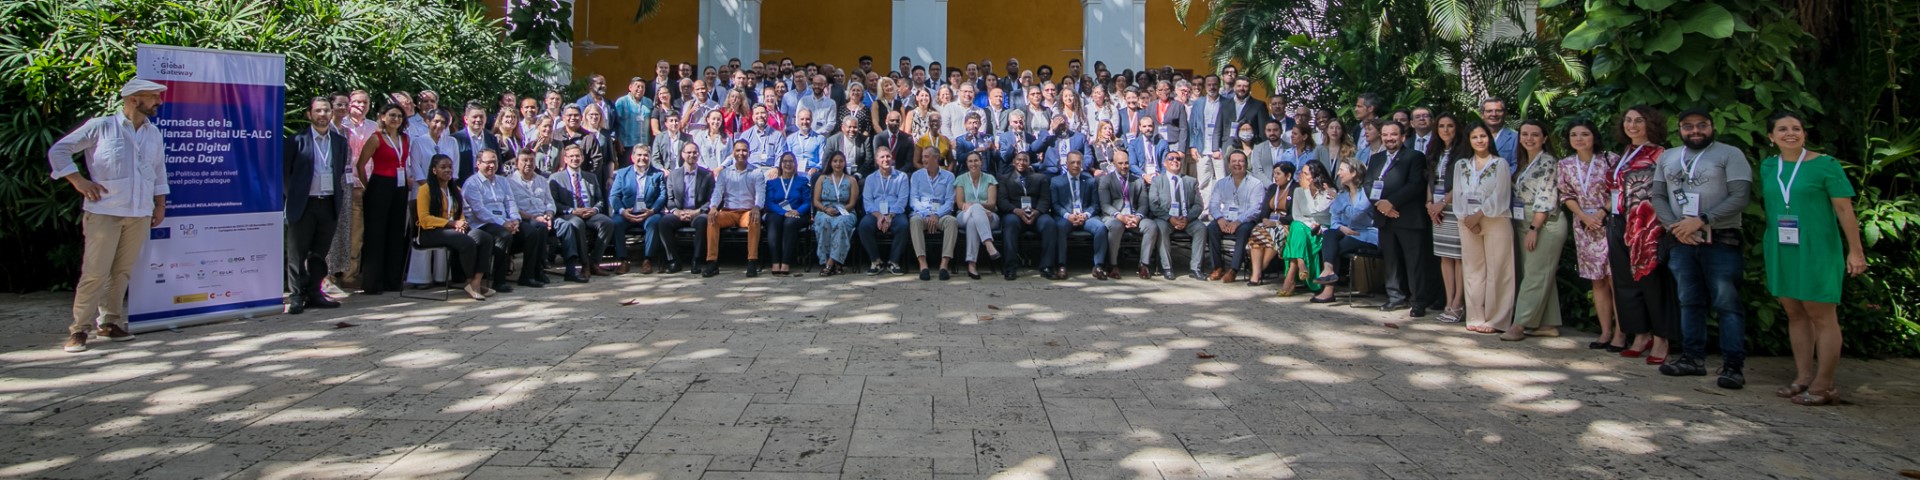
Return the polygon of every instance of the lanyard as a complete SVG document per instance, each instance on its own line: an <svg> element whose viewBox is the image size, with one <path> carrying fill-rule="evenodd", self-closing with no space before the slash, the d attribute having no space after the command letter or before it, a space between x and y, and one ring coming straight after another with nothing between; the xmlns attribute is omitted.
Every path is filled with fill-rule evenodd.
<svg viewBox="0 0 1920 480"><path fill-rule="evenodd" d="M1690 151L1687 147L1683 147L1681 160L1686 168L1688 184L1695 183L1695 170L1700 157L1706 153L1704 150L1699 154L1694 155L1693 161L1686 161L1686 154Z"/></svg>
<svg viewBox="0 0 1920 480"><path fill-rule="evenodd" d="M1595 178L1599 173L1599 164L1600 158L1599 154L1595 153L1585 162L1585 166L1580 170L1581 176L1580 188L1582 193L1582 197L1590 196Z"/></svg>
<svg viewBox="0 0 1920 480"><path fill-rule="evenodd" d="M1647 146L1643 144L1635 147L1626 157L1621 159L1614 169L1614 177L1624 183L1623 171L1640 152Z"/></svg>
<svg viewBox="0 0 1920 480"><path fill-rule="evenodd" d="M1780 180L1780 174L1784 172L1785 168L1778 168L1776 171L1776 182L1781 193L1784 206L1784 210L1790 211L1791 201L1791 186L1797 180L1797 176L1805 162L1807 154L1807 150L1803 149L1799 156L1792 173L1783 184Z"/></svg>
<svg viewBox="0 0 1920 480"><path fill-rule="evenodd" d="M782 188L782 199L785 201L791 201L791 188L797 177L791 177L784 180L780 181Z"/></svg>
<svg viewBox="0 0 1920 480"><path fill-rule="evenodd" d="M1384 182L1384 178L1391 169L1397 160L1396 152L1387 152L1387 160L1379 176L1377 176L1376 181L1380 182Z"/></svg>

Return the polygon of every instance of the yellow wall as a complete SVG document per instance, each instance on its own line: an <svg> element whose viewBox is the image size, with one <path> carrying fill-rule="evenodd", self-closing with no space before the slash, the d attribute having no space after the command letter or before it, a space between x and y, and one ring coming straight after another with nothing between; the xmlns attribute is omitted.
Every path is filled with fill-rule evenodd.
<svg viewBox="0 0 1920 480"><path fill-rule="evenodd" d="M827 64L850 70L858 66L858 58L862 55L874 56L876 70L885 71L893 62L889 61L892 18L892 0L841 0L817 2L786 0L762 1L760 49L777 50L781 53L767 53L762 60L774 60L790 56L798 64L814 63Z"/></svg>
<svg viewBox="0 0 1920 480"><path fill-rule="evenodd" d="M1175 8L1170 0L1149 0L1147 3L1145 65L1150 68L1159 68L1170 64L1177 69L1189 69L1196 72L1213 71L1209 54L1214 34L1210 33L1204 36L1195 35L1207 17L1209 10L1206 2L1193 1L1187 17L1190 27L1182 27L1175 17Z"/></svg>
<svg viewBox="0 0 1920 480"><path fill-rule="evenodd" d="M1004 73L1006 58L1013 57L1019 59L1022 69L1033 70L1044 64L1053 67L1056 81L1065 75L1067 60L1082 57L1081 47L1083 39L1083 6L1078 0L952 0L948 4L947 59L942 66L951 66L955 62L977 62L982 59L991 59L997 72ZM1086 65L1086 71L1091 74L1091 65Z"/></svg>
<svg viewBox="0 0 1920 480"><path fill-rule="evenodd" d="M636 75L652 79L655 63L662 58L674 63L696 61L699 18L699 2L690 0L664 0L654 16L641 23L632 23L632 15L639 0L577 0L575 19L585 20L575 26L576 44L587 41L620 48L590 51L578 48L574 49L574 78L583 78L596 72L610 78L610 92L625 92L625 79Z"/></svg>

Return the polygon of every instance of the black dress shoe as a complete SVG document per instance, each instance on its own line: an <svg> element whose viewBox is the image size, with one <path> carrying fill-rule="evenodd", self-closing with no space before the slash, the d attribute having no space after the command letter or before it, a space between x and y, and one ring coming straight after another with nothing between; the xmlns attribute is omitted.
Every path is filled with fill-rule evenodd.
<svg viewBox="0 0 1920 480"><path fill-rule="evenodd" d="M680 273L682 270L682 266L677 262L668 262L668 267L665 273Z"/></svg>
<svg viewBox="0 0 1920 480"><path fill-rule="evenodd" d="M569 272L564 275L564 281L579 283L587 283L590 281L576 272Z"/></svg>
<svg viewBox="0 0 1920 480"><path fill-rule="evenodd" d="M947 269L943 268L939 270L938 275L939 280L944 281L948 281L951 277L951 272Z"/></svg>
<svg viewBox="0 0 1920 480"><path fill-rule="evenodd" d="M290 300L286 307L285 313L290 314L300 314L304 312L306 307L306 301L299 298L295 298Z"/></svg>
<svg viewBox="0 0 1920 480"><path fill-rule="evenodd" d="M755 277L759 276L760 271L757 262L750 262L746 275L748 277Z"/></svg>
<svg viewBox="0 0 1920 480"><path fill-rule="evenodd" d="M505 293L509 293L513 291L512 285L507 282L496 282L492 285L492 289L498 292Z"/></svg>
<svg viewBox="0 0 1920 480"><path fill-rule="evenodd" d="M1017 276L1016 272L1012 270L1008 270L1003 272L1003 276L1005 280L1012 281L1016 280Z"/></svg>
<svg viewBox="0 0 1920 480"><path fill-rule="evenodd" d="M717 263L709 262L701 273L702 278L708 278L716 276L718 273Z"/></svg>
<svg viewBox="0 0 1920 480"><path fill-rule="evenodd" d="M1207 277L1202 275L1196 271L1197 272L1192 272L1187 276L1191 279L1199 281L1207 281Z"/></svg>
<svg viewBox="0 0 1920 480"><path fill-rule="evenodd" d="M545 285L533 280L529 279L523 279L515 283L523 287L534 288L544 288Z"/></svg>
<svg viewBox="0 0 1920 480"><path fill-rule="evenodd" d="M322 294L308 296L305 300L305 306L313 308L329 309L341 307L341 303L331 299Z"/></svg>
<svg viewBox="0 0 1920 480"><path fill-rule="evenodd" d="M692 262L692 267L687 271L691 275L704 275L706 267L700 262Z"/></svg>
<svg viewBox="0 0 1920 480"><path fill-rule="evenodd" d="M929 281L931 278L931 271L925 268L921 268L919 274L919 280L924 281Z"/></svg>
<svg viewBox="0 0 1920 480"><path fill-rule="evenodd" d="M1175 273L1171 269L1167 269L1162 272L1165 279L1169 281L1174 281L1177 277Z"/></svg>
<svg viewBox="0 0 1920 480"><path fill-rule="evenodd" d="M967 276L972 280L980 280L981 278L980 274L974 271L968 271Z"/></svg>
<svg viewBox="0 0 1920 480"><path fill-rule="evenodd" d="M1308 302L1318 304L1327 303L1332 303L1336 301L1337 297L1322 298L1317 295L1310 298Z"/></svg>
<svg viewBox="0 0 1920 480"><path fill-rule="evenodd" d="M1379 307L1380 311L1395 311L1408 308L1408 304L1404 301L1399 301L1395 302L1389 302Z"/></svg>
<svg viewBox="0 0 1920 480"><path fill-rule="evenodd" d="M1411 309L1409 313L1409 318L1420 318L1425 317L1427 313L1425 309L1416 307Z"/></svg>

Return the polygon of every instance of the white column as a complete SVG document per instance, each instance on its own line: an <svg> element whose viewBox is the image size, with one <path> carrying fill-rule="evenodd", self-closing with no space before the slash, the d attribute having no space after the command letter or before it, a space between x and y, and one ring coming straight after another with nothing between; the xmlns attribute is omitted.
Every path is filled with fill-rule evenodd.
<svg viewBox="0 0 1920 480"><path fill-rule="evenodd" d="M892 55L887 59L876 59L876 69L883 64L897 69L897 58L904 56L911 58L915 65L924 65L933 61L946 62L948 0L893 0L891 46Z"/></svg>
<svg viewBox="0 0 1920 480"><path fill-rule="evenodd" d="M1110 71L1116 72L1127 69L1141 70L1145 67L1145 44L1146 0L1083 0L1083 60L1086 71L1091 72L1095 61L1103 61Z"/></svg>
<svg viewBox="0 0 1920 480"><path fill-rule="evenodd" d="M733 58L738 58L747 64L759 58L760 18L761 0L700 0L700 17L699 34L697 40L698 62L701 67L723 65Z"/></svg>

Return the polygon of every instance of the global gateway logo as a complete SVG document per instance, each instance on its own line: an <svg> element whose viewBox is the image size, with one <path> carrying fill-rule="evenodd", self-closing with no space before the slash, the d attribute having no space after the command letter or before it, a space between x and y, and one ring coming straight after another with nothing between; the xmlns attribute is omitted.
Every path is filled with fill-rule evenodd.
<svg viewBox="0 0 1920 480"><path fill-rule="evenodd" d="M171 52L154 55L150 65L156 75L171 77L192 77L194 72L187 70L187 65L177 62Z"/></svg>

